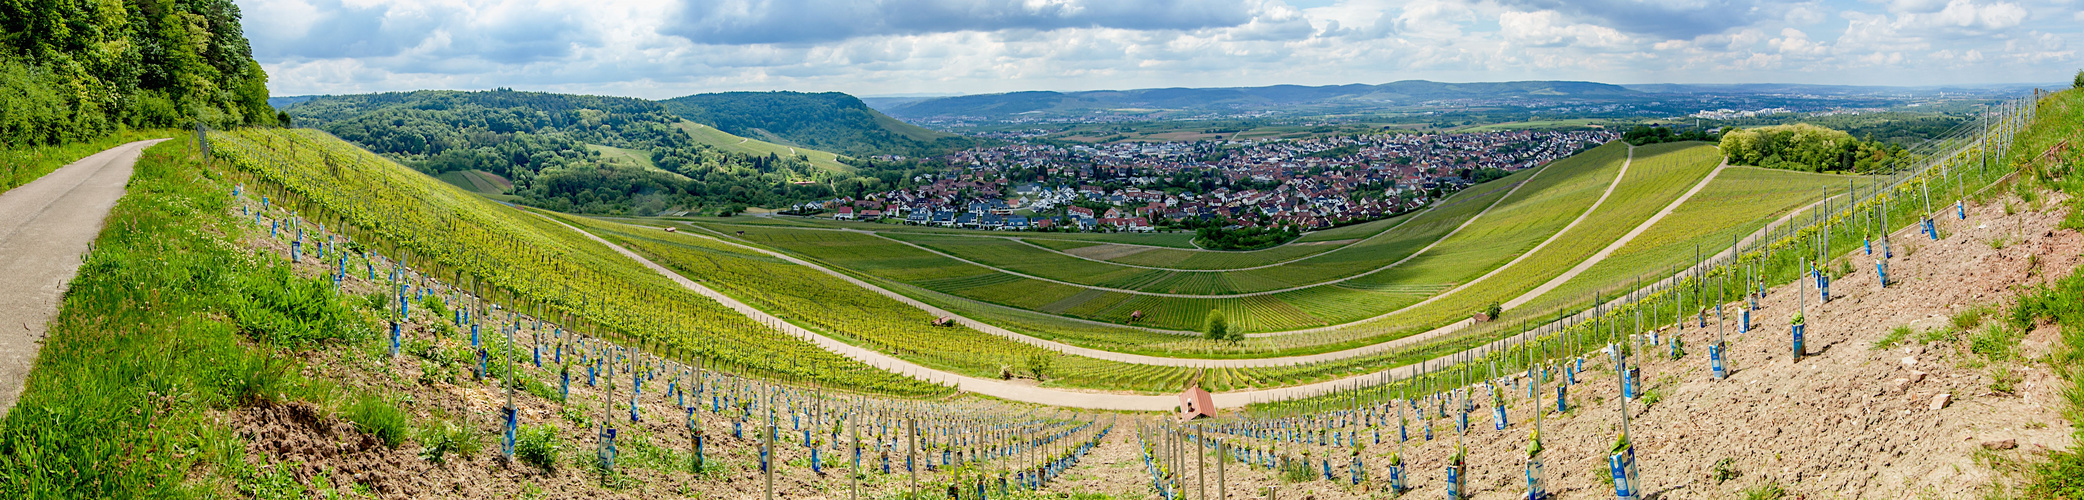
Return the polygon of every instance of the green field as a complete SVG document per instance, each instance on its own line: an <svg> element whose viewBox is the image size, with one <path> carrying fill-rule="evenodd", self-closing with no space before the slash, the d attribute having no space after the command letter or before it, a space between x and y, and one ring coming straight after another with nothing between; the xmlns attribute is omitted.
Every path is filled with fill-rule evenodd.
<svg viewBox="0 0 2084 500"><path fill-rule="evenodd" d="M1445 289L1440 283L1383 281L1379 276L1399 273L1419 275L1481 272L1532 246L1591 203L1613 177L1627 149L1615 144L1541 170L1530 170L1459 193L1430 211L1380 224L1396 227L1371 238L1276 267L1230 272L1176 272L1119 266L1067 256L1004 238L981 237L999 233L867 224L861 226L904 229L875 234L789 230L747 225L702 224L707 228L841 267L959 297L1027 310L1123 325L1142 312L1135 325L1170 330L1199 330L1210 310L1223 309L1235 327L1254 332L1319 327L1368 318L1417 301ZM1444 243L1471 240L1463 234L1509 232L1527 239L1510 246L1473 241L1444 260L1429 252L1381 273L1384 267L1410 257L1495 205L1498 217L1484 216ZM1171 294L1214 295L1305 287L1270 295L1194 298L1133 294L1044 281L1000 272L913 247L906 242L991 266L1062 282ZM1362 285L1318 285L1326 281L1375 272L1354 281ZM1471 261L1490 262L1483 268L1466 268ZM1087 247L1052 243L1074 251ZM1348 233L1377 229L1358 226Z"/></svg>
<svg viewBox="0 0 2084 500"><path fill-rule="evenodd" d="M676 125L688 134L698 143L705 144L726 151L758 156L772 155L786 157L801 155L807 158L813 166L829 171L843 173L852 173L856 168L838 161L836 154L818 150L788 146L735 135L717 129L709 126L683 120Z"/></svg>
<svg viewBox="0 0 2084 500"><path fill-rule="evenodd" d="M467 170L463 171L453 171L440 174L436 178L467 191L485 195L503 195L511 193L513 187L511 181L490 172L479 170Z"/></svg>

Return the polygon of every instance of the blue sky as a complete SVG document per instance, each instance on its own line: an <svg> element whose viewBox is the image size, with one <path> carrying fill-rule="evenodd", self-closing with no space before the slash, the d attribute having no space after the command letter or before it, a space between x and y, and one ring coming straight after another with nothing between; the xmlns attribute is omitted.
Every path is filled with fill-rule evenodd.
<svg viewBox="0 0 2084 500"><path fill-rule="evenodd" d="M518 89L660 98L725 90L841 91L859 95L987 93L1008 91L1374 83L1411 79L1450 81L1584 80L1614 83L1793 83L1898 85L2065 82L2084 65L2084 0L1845 0L1839 1L1623 0L582 0L235 0L244 10L246 33L276 95L509 87Z"/></svg>

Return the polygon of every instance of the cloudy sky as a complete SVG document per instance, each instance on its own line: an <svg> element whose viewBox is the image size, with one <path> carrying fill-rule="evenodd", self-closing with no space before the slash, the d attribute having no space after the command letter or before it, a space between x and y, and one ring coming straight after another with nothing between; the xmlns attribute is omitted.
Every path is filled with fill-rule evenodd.
<svg viewBox="0 0 2084 500"><path fill-rule="evenodd" d="M2084 63L2084 0L676 0L239 0L256 58L269 70L274 95L497 87L658 98L725 90L843 91L859 95L986 93L1005 91L1371 83L1410 79L1450 81L1583 80L1617 83L1698 83L1765 82L1888 85L2066 82Z"/></svg>

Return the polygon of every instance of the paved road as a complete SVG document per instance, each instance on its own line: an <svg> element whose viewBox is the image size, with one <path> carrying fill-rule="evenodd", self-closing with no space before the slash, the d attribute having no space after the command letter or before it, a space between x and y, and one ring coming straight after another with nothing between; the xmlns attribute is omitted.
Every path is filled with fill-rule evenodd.
<svg viewBox="0 0 2084 500"><path fill-rule="evenodd" d="M128 143L88 157L0 195L0 416L4 416L18 401L52 319L56 316L68 282L74 277L90 244L99 234L112 207L121 198L141 150L164 139Z"/></svg>

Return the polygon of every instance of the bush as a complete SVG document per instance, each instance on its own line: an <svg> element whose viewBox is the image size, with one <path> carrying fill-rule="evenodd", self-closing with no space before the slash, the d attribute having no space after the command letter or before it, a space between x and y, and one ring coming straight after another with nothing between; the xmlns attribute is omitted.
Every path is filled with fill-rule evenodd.
<svg viewBox="0 0 2084 500"><path fill-rule="evenodd" d="M1219 309L1209 311L1205 319L1203 332L1208 340L1232 340L1233 333L1228 323L1225 313Z"/></svg>
<svg viewBox="0 0 2084 500"><path fill-rule="evenodd" d="M387 447L395 448L403 442L406 436L408 417L394 405L382 398L372 395L366 395L344 409L344 417L355 424L358 430L372 435L384 442Z"/></svg>
<svg viewBox="0 0 2084 500"><path fill-rule="evenodd" d="M533 424L521 426L516 433L515 455L519 461L547 470L552 470L564 445L555 428L547 425Z"/></svg>
<svg viewBox="0 0 2084 500"><path fill-rule="evenodd" d="M2084 89L2084 70L2079 70L2073 80L2073 88Z"/></svg>
<svg viewBox="0 0 2084 500"><path fill-rule="evenodd" d="M1026 361L1026 369L1039 381L1044 380L1052 370L1054 356L1049 353L1036 353L1029 356Z"/></svg>

